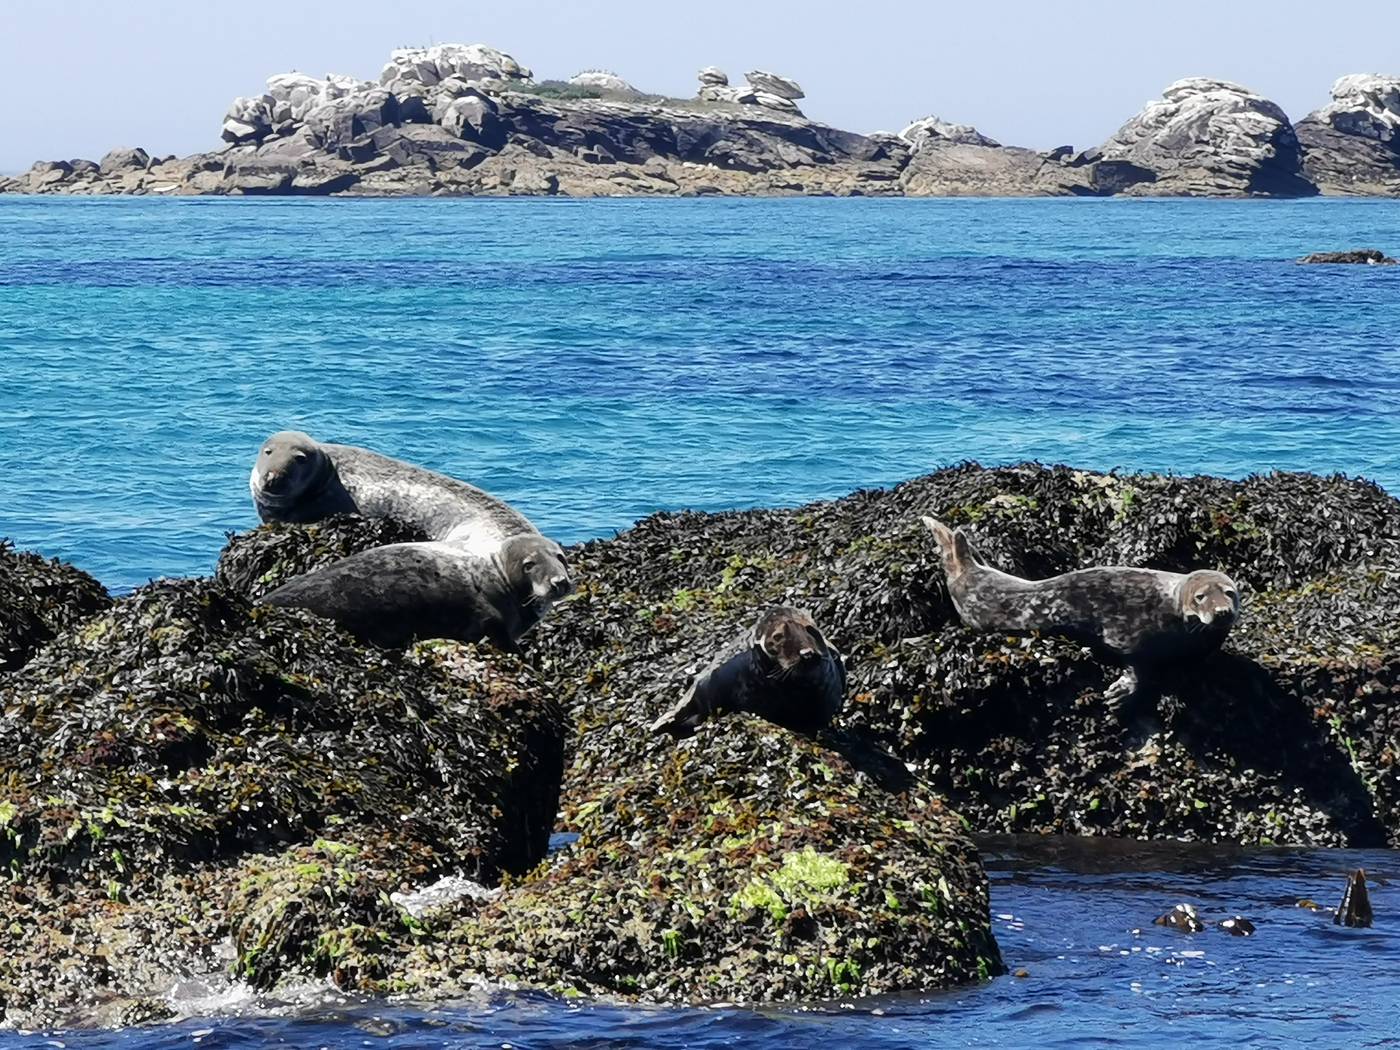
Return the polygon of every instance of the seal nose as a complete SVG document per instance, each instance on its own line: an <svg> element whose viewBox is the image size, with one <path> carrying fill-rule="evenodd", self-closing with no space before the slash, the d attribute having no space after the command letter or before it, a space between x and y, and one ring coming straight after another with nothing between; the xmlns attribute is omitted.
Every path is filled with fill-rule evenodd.
<svg viewBox="0 0 1400 1050"><path fill-rule="evenodd" d="M556 597L561 597L569 592L571 585L568 575L557 575L551 578L550 583L551 593Z"/></svg>

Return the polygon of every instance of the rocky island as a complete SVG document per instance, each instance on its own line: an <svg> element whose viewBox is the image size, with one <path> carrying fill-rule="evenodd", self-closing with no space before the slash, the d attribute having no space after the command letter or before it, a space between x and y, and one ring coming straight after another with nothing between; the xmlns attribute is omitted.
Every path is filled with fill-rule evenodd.
<svg viewBox="0 0 1400 1050"><path fill-rule="evenodd" d="M154 157L142 148L115 148L100 160L47 160L0 184L0 192L85 194L515 195L618 196L674 195L1089 196L1127 195L1285 197L1331 194L1400 195L1400 77L1345 75L1333 86L1331 102L1294 125L1276 104L1234 83L1195 76L1175 82L1099 147L1040 151L1001 144L970 126L926 116L897 134L845 132L806 118L800 107L804 91L790 76L754 69L737 85L715 66L700 70L695 97L682 99L647 94L612 72L589 70L562 80L540 80L508 54L484 45L444 45L396 50L375 81L343 75L275 74L261 93L234 99L221 124L222 147L187 157Z"/></svg>
<svg viewBox="0 0 1400 1050"><path fill-rule="evenodd" d="M1400 502L1366 481L1290 473L1244 479L1106 474L1030 464L988 469L965 463L897 486L788 510L656 514L623 533L568 550L579 590L530 636L523 656L457 643L421 642L399 652L365 648L327 619L251 601L305 570L384 543L422 538L400 523L340 516L312 525L271 524L230 538L213 579L157 581L115 600L81 570L0 546L0 856L10 873L0 934L0 1015L9 1024L128 1023L171 1017L176 984L235 980L273 991L315 977L361 993L435 999L499 985L650 1002L812 1000L922 990L986 978L1004 969L989 923L987 883L972 834L1007 831L1305 845L1400 845L1400 609ZM1220 653L1182 670L1133 711L1115 710L1102 694L1116 672L1070 641L976 633L959 622L922 513L967 530L990 562L1031 579L1092 563L1224 569L1243 589L1244 617ZM746 715L716 716L680 743L648 729L714 647L774 602L808 607L847 656L851 692L843 716L812 738ZM550 852L551 831L573 840Z"/></svg>

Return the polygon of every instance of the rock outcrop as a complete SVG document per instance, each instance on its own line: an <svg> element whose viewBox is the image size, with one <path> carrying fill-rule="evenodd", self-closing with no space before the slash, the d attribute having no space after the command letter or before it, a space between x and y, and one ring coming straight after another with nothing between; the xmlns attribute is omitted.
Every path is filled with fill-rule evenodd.
<svg viewBox="0 0 1400 1050"><path fill-rule="evenodd" d="M1298 262L1304 264L1350 264L1373 265L1400 265L1400 260L1389 257L1377 249L1357 249L1345 251L1312 253L1299 259Z"/></svg>
<svg viewBox="0 0 1400 1050"><path fill-rule="evenodd" d="M1304 170L1325 194L1354 195L1400 195L1400 77L1355 74L1342 77L1331 88L1332 101L1297 123L1297 135L1304 151Z"/></svg>
<svg viewBox="0 0 1400 1050"><path fill-rule="evenodd" d="M857 135L807 119L798 107L803 88L791 77L755 69L738 85L716 66L701 69L694 99L670 99L644 94L613 72L585 71L566 81L538 80L510 55L485 45L441 45L395 51L376 80L286 73L269 77L265 92L235 99L221 124L222 150L137 164L135 150L104 166L84 159L42 162L16 178L0 179L0 193L470 195L1116 195L1304 196L1318 192L1313 177L1328 193L1400 193L1395 160L1396 80L1380 77L1344 77L1334 89L1334 102L1303 121L1306 152L1279 107L1237 85L1198 77L1177 82L1101 147L1076 152L1066 146L1045 152L1003 145L972 127L927 116L900 134Z"/></svg>
<svg viewBox="0 0 1400 1050"><path fill-rule="evenodd" d="M0 682L5 672L22 667L37 650L57 634L106 607L112 600L100 583L83 571L54 559L45 559L33 553L16 551L8 541L0 540Z"/></svg>
<svg viewBox="0 0 1400 1050"><path fill-rule="evenodd" d="M1225 81L1196 77L1176 81L1101 146L1096 159L1124 161L1152 173L1153 177L1124 187L1121 192L1197 196L1299 196L1317 192L1302 173L1302 151L1287 115L1274 103L1238 85Z"/></svg>

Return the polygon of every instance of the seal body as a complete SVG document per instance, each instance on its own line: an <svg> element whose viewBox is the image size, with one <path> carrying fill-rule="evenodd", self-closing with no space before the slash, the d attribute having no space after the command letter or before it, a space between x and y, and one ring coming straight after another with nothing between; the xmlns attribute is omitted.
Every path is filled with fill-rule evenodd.
<svg viewBox="0 0 1400 1050"><path fill-rule="evenodd" d="M479 488L453 478L358 447L322 443L299 431L284 431L271 435L262 445L250 476L250 491L262 522L313 523L337 513L355 513L368 517L394 517L420 528L430 539L452 541L485 556L507 537L539 531L523 514Z"/></svg>
<svg viewBox="0 0 1400 1050"><path fill-rule="evenodd" d="M573 586L559 545L533 532L507 538L489 555L474 553L457 544L443 541L392 544L361 552L293 579L259 599L258 604L304 608L334 620L364 642L392 649L420 639L441 638L470 642L486 639L501 649L510 650Z"/></svg>
<svg viewBox="0 0 1400 1050"><path fill-rule="evenodd" d="M712 714L725 711L754 713L778 725L812 735L828 725L843 706L846 693L846 673L841 653L829 644L808 613L788 607L775 607L766 611L753 627L723 649L697 677L678 703L654 722L651 729L689 737L697 726Z"/></svg>
<svg viewBox="0 0 1400 1050"><path fill-rule="evenodd" d="M950 596L961 620L975 629L1020 634L1036 632L1060 635L1092 648L1100 657L1128 668L1104 694L1111 700L1121 700L1138 689L1140 675L1181 659L1201 658L1219 648L1239 616L1239 591L1229 576L1209 569L1184 574L1140 568L1115 566L1087 568L1032 582L989 567L977 554L966 535L926 516L922 520L940 546Z"/></svg>

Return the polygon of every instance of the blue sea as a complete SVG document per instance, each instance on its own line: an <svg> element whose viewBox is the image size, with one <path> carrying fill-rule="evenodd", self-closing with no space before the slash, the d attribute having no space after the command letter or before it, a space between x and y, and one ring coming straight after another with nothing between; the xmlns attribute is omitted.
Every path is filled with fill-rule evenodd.
<svg viewBox="0 0 1400 1050"><path fill-rule="evenodd" d="M263 436L284 427L367 446L465 478L511 501L562 542L611 534L656 509L787 505L893 482L968 458L995 464L1031 458L1090 467L1245 475L1274 468L1363 474L1400 493L1400 268L1298 266L1291 260L1310 251L1374 246L1400 254L1400 202L1085 200L108 200L0 198L0 537L77 563L120 591L157 576L208 573L228 531L255 525L246 478ZM0 1036L0 1046L674 1047L1163 1045L1169 1043L1365 1046L1400 1038L1400 890L1376 887L1376 930L1342 930L1293 903L1305 895L1335 904L1347 867L1400 878L1393 854L1244 852L1026 842L988 844L996 930L1009 966L1030 973L955 993L815 1010L653 1010L502 995L444 1010L393 1004L252 1005L161 1030ZM1256 937L1177 934L1149 923L1179 899L1256 921Z"/></svg>

